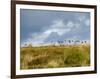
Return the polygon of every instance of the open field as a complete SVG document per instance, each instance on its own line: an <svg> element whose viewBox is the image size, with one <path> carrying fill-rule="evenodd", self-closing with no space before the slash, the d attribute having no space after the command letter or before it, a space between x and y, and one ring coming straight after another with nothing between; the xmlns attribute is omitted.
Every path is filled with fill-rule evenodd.
<svg viewBox="0 0 100 79"><path fill-rule="evenodd" d="M21 47L20 58L21 63L20 64L21 69L35 69L39 68L37 69L42 68L54 68L69 67L74 67L89 66L90 64L90 46L88 45L74 45L72 46L51 46L35 47Z"/></svg>

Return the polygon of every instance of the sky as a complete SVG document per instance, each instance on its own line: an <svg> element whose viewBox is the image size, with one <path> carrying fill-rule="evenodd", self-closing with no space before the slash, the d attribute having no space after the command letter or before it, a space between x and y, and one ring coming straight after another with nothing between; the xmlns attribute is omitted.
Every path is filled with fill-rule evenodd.
<svg viewBox="0 0 100 79"><path fill-rule="evenodd" d="M67 11L58 11L46 10L42 10L26 9L20 9L20 39L21 45L28 44L33 44L48 43L52 41L65 40L71 40L69 39L77 40L75 39L82 40L90 40L90 13L88 12L77 12L73 11L75 12Z"/></svg>

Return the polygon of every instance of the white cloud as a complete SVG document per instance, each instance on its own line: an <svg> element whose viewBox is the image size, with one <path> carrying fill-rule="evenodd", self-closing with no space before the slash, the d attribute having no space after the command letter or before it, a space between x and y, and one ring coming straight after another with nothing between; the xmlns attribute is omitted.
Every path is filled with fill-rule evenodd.
<svg viewBox="0 0 100 79"><path fill-rule="evenodd" d="M45 33L49 33L50 34L52 32L56 32L60 35L62 35L67 32L71 31L71 29L76 25L71 21L69 21L65 23L63 20L56 20L52 22L54 23L49 26L49 27L45 32Z"/></svg>
<svg viewBox="0 0 100 79"><path fill-rule="evenodd" d="M84 15L80 14L78 18L79 21L83 23L85 23L86 26L89 26L90 24L90 18L88 18Z"/></svg>
<svg viewBox="0 0 100 79"><path fill-rule="evenodd" d="M47 38L49 34L44 32L40 34L36 34L36 33L31 35L31 37L26 40L26 41L21 44L23 45L28 44L37 45L43 43L43 41Z"/></svg>
<svg viewBox="0 0 100 79"><path fill-rule="evenodd" d="M31 38L33 42L34 44L34 42L43 43L43 42L49 35L49 33L46 33L45 32L35 35L33 34Z"/></svg>
<svg viewBox="0 0 100 79"><path fill-rule="evenodd" d="M86 16L82 14L78 14L80 15L76 16L80 22L84 21L86 18Z"/></svg>
<svg viewBox="0 0 100 79"><path fill-rule="evenodd" d="M79 25L78 23L75 23L71 21L66 22L66 23L62 20L57 20L53 21L53 25L52 23L48 28L48 30L47 28L44 32L37 34L39 33L36 33L32 34L30 38L27 39L24 43L24 44L28 44L32 43L34 45L35 44L36 45L40 43L44 43L42 42L48 37L50 33L55 32L56 32L60 35L64 35L62 34L69 32L73 29L77 28Z"/></svg>
<svg viewBox="0 0 100 79"><path fill-rule="evenodd" d="M56 32L60 35L62 35L67 32L71 30L69 29L50 29L46 31L44 32L48 34L49 34L53 32Z"/></svg>
<svg viewBox="0 0 100 79"><path fill-rule="evenodd" d="M75 25L76 30L77 29L80 28L81 25L80 22L76 22Z"/></svg>
<svg viewBox="0 0 100 79"><path fill-rule="evenodd" d="M68 21L67 26L69 28L70 28L74 27L74 23L72 21Z"/></svg>
<svg viewBox="0 0 100 79"><path fill-rule="evenodd" d="M47 30L46 29L45 33L49 34L53 32L56 32L60 35L64 34L67 30L68 32L68 29L64 29L66 26L63 21L64 20L54 20L52 23L54 24L51 24Z"/></svg>
<svg viewBox="0 0 100 79"><path fill-rule="evenodd" d="M65 26L63 20L54 20L52 25L49 27L56 28L63 28Z"/></svg>
<svg viewBox="0 0 100 79"><path fill-rule="evenodd" d="M90 20L88 19L85 20L85 25L88 26L90 25Z"/></svg>

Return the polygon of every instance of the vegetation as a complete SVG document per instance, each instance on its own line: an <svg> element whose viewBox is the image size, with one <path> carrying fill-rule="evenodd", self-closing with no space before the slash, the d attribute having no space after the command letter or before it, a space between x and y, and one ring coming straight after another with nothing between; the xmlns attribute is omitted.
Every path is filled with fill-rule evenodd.
<svg viewBox="0 0 100 79"><path fill-rule="evenodd" d="M21 54L20 52L21 60L20 58L21 62L21 69L29 69L44 68L53 68L68 67L74 67L89 66L90 64L90 46L88 45L74 45L72 46L48 46L34 47L28 46L30 47L21 47Z"/></svg>

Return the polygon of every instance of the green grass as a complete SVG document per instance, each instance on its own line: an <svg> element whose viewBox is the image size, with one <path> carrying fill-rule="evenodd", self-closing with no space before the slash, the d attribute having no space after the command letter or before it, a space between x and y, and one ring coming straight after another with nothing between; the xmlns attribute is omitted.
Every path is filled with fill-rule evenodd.
<svg viewBox="0 0 100 79"><path fill-rule="evenodd" d="M22 69L35 69L39 68L37 69L42 68L54 68L69 67L74 67L89 66L90 64L90 46L88 45L78 45L74 46L51 46L35 47L22 47L21 49L20 62L21 60L20 67Z"/></svg>

